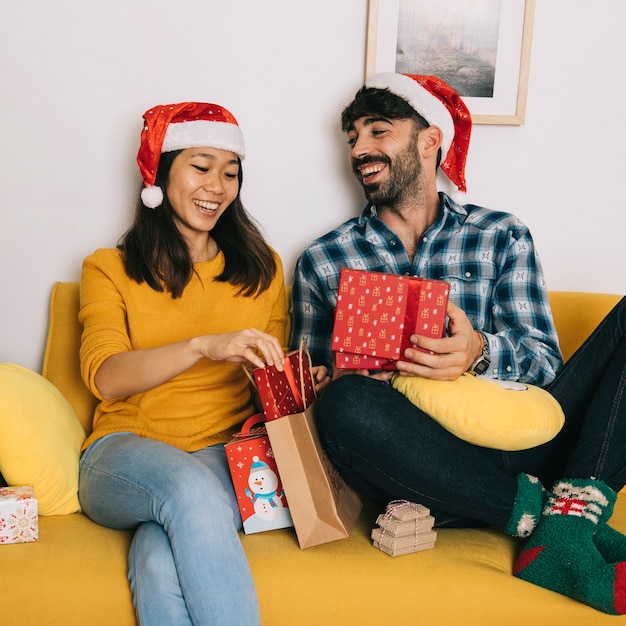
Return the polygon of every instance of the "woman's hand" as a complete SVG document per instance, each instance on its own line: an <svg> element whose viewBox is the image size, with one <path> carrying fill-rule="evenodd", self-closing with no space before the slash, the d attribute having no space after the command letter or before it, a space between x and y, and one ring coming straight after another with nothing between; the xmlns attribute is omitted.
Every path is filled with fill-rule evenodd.
<svg viewBox="0 0 626 626"><path fill-rule="evenodd" d="M253 328L217 335L210 335L198 338L201 342L201 353L203 357L218 361L243 362L247 361L256 367L263 367L267 365L274 365L279 371L283 370L284 353L279 341L273 336ZM259 356L258 352L262 355L263 359Z"/></svg>

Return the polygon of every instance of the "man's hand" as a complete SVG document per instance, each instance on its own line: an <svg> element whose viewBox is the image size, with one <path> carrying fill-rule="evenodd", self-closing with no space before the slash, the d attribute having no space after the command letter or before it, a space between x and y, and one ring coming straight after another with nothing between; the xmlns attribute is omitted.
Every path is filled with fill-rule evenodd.
<svg viewBox="0 0 626 626"><path fill-rule="evenodd" d="M440 339L436 339L415 335L410 336L411 342L428 352L410 348L405 350L404 356L412 362L397 361L397 369L401 375L410 375L439 380L454 380L466 372L481 352L482 346L479 335L472 326L463 310L448 301L447 314L449 318L448 331L449 336Z"/></svg>
<svg viewBox="0 0 626 626"><path fill-rule="evenodd" d="M322 391L330 384L331 380L327 367L323 365L313 366L311 370L316 392L319 393Z"/></svg>

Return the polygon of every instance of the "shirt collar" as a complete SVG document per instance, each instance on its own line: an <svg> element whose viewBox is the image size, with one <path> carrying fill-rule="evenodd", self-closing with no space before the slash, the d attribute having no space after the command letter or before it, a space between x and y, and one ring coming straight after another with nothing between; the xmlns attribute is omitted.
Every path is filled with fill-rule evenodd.
<svg viewBox="0 0 626 626"><path fill-rule="evenodd" d="M468 214L466 207L457 203L449 196L443 192L439 192L439 195L442 207L444 213L449 211L450 212L458 215L463 222ZM377 208L373 203L368 203L359 218L359 225L365 225L373 219L378 217Z"/></svg>

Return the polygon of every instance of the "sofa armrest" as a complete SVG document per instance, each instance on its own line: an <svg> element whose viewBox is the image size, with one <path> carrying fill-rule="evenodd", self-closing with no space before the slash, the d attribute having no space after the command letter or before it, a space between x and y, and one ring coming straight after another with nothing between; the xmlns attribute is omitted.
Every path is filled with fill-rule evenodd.
<svg viewBox="0 0 626 626"><path fill-rule="evenodd" d="M87 435L92 432L92 420L97 400L84 384L80 375L79 351L82 328L78 320L79 302L79 282L56 282L53 286L50 301L48 332L42 368L42 375L55 385L72 406Z"/></svg>
<svg viewBox="0 0 626 626"><path fill-rule="evenodd" d="M591 333L613 307L618 303L622 296L611 294L562 291L551 291L549 295L552 312L559 338L560 345L564 360L567 361L576 350Z"/></svg>

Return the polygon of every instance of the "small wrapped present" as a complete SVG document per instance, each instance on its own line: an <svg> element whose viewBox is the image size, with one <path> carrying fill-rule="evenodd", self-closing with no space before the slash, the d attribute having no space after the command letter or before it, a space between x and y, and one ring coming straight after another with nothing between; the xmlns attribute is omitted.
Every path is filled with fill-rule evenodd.
<svg viewBox="0 0 626 626"><path fill-rule="evenodd" d="M341 272L335 314L331 349L335 352L335 366L340 369L395 369L395 361L402 360L404 350L409 347L418 348L408 339L414 334L436 338L443 337L445 330L447 301L449 293L449 282L377 272L343 268Z"/></svg>
<svg viewBox="0 0 626 626"><path fill-rule="evenodd" d="M287 354L283 363L284 367L282 373L274 366L267 366L263 368L255 368L253 372L254 380L261 400L264 413L267 421L288 415L299 413L312 403L316 396L308 355L302 347Z"/></svg>
<svg viewBox="0 0 626 626"><path fill-rule="evenodd" d="M37 501L34 496L33 486L16 486L0 488L0 544L30 542L38 542L38 508Z"/></svg>
<svg viewBox="0 0 626 626"><path fill-rule="evenodd" d="M243 524L244 532L247 534L294 526L283 490L274 457L264 425L264 415L259 413L249 418L244 423L240 432L235 434L230 442L225 445L226 454Z"/></svg>
<svg viewBox="0 0 626 626"><path fill-rule="evenodd" d="M425 506L404 500L394 500L387 505L385 513L378 516L376 522L379 526L371 531L373 546L391 556L396 556L433 548L438 534L433 529L434 519L430 514L430 510Z"/></svg>

